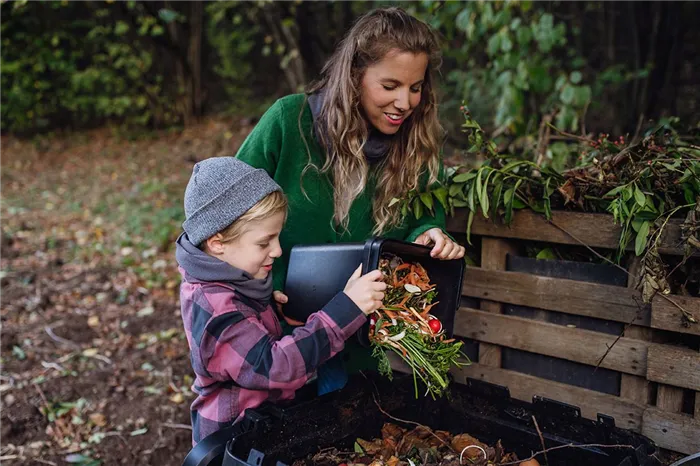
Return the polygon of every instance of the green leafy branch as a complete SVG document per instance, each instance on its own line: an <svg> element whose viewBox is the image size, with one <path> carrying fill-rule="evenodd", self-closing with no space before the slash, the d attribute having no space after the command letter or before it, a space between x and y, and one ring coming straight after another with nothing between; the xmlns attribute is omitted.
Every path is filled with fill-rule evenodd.
<svg viewBox="0 0 700 466"><path fill-rule="evenodd" d="M470 145L467 152L485 158L484 164L475 168L455 167L448 170L446 183L425 192L411 192L405 199L393 199L392 204L400 203L402 214L419 218L426 214L434 215L434 206L439 202L448 214L454 215L455 208L466 208L469 213L466 228L467 240L471 245L471 229L476 215L510 224L515 210L527 208L540 213L551 221L553 209L571 208L588 212L608 212L621 229L616 260L618 264L632 241L635 254L645 261L645 279L648 284L644 297L646 302L654 296L650 290L667 292L665 269L658 253L659 243L671 218L685 218L682 226L685 260L699 249L697 212L700 212L700 148L688 143L666 125L659 125L649 131L641 141L627 144L622 137L616 141L608 140L608 135L593 139L571 135L585 165L559 172L550 167L542 167L532 161L516 156L498 153L496 145L485 134L466 107L462 107L464 122L462 126Z"/></svg>

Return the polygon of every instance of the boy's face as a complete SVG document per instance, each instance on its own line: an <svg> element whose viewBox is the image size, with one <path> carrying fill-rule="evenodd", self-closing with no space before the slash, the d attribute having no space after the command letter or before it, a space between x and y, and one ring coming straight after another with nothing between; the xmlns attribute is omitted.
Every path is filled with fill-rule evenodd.
<svg viewBox="0 0 700 466"><path fill-rule="evenodd" d="M257 279L265 279L270 273L274 259L280 257L282 253L279 241L279 236L285 220L285 212L280 212L266 219L251 222L244 233L232 242L221 244L219 253L215 253L216 257L236 268L246 271Z"/></svg>

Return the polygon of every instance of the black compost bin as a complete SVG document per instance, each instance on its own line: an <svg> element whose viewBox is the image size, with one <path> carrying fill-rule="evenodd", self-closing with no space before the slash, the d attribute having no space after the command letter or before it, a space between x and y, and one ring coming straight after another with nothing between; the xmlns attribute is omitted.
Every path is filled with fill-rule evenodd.
<svg viewBox="0 0 700 466"><path fill-rule="evenodd" d="M247 416L236 428L225 447L223 466L273 466L288 465L324 448L333 447L350 452L358 437L368 440L380 436L381 426L386 422L401 424L382 413L374 400L388 413L398 418L421 423L434 429L447 430L454 434L467 433L492 446L500 439L506 451L513 451L521 458L527 458L535 451L541 450L540 440L531 418L535 416L548 448L570 444L629 445L635 448L565 448L548 452L549 465L586 466L657 466L661 464L652 456L656 451L655 445L645 436L615 427L613 418L599 415L598 421L582 419L578 408L538 397L530 403L512 399L507 389L480 381L468 379L466 385L452 384L450 399L415 398L412 377L397 373L393 382L374 374L365 376L358 374L342 390L315 398L300 394L301 399L286 405L264 405L257 409L247 411ZM209 462L185 462L186 466L222 464L219 454ZM315 387L307 386L307 394L314 394Z"/></svg>
<svg viewBox="0 0 700 466"><path fill-rule="evenodd" d="M373 238L363 243L350 243L294 246L291 250L285 286L285 292L290 300L284 309L285 315L303 322L314 312L320 309L342 290L355 269L362 263L363 274L377 268L382 254L389 253L399 256L406 262L420 263L426 270L430 279L436 286L438 303L431 309L431 314L440 320L447 335L452 336L455 312L459 305L465 264L463 260L441 261L430 256L431 248L398 240L379 238ZM358 332L359 341L367 346L369 323Z"/></svg>

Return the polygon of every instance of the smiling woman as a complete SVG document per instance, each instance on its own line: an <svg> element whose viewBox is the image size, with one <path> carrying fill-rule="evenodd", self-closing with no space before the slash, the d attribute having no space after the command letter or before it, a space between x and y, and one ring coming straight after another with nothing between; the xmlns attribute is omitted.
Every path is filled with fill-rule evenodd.
<svg viewBox="0 0 700 466"><path fill-rule="evenodd" d="M287 96L277 101L265 114L241 147L237 157L253 166L266 170L283 189L289 200L289 217L280 237L282 255L273 265L273 281L278 304L288 300L282 293L291 246L300 244L360 242L374 235L431 245L433 257L447 260L462 258L465 250L445 233L445 212L439 204L435 206L434 216L404 218L398 205L391 200L404 197L412 190L422 190L437 182L441 171L440 146L444 133L439 123L433 75L441 63L439 43L432 28L398 8L382 8L367 13L356 22L325 65L318 80L310 85L306 93ZM346 379L345 364L350 371L377 367L368 350L349 343L342 360L337 357L319 369L319 393L342 387Z"/></svg>

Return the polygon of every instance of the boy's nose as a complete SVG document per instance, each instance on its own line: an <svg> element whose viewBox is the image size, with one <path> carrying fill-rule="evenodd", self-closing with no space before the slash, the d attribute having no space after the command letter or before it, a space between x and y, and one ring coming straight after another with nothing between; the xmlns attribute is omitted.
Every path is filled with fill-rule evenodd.
<svg viewBox="0 0 700 466"><path fill-rule="evenodd" d="M274 247L270 253L270 257L273 258L277 258L281 256L282 254L282 250L279 244L277 244L275 248Z"/></svg>

